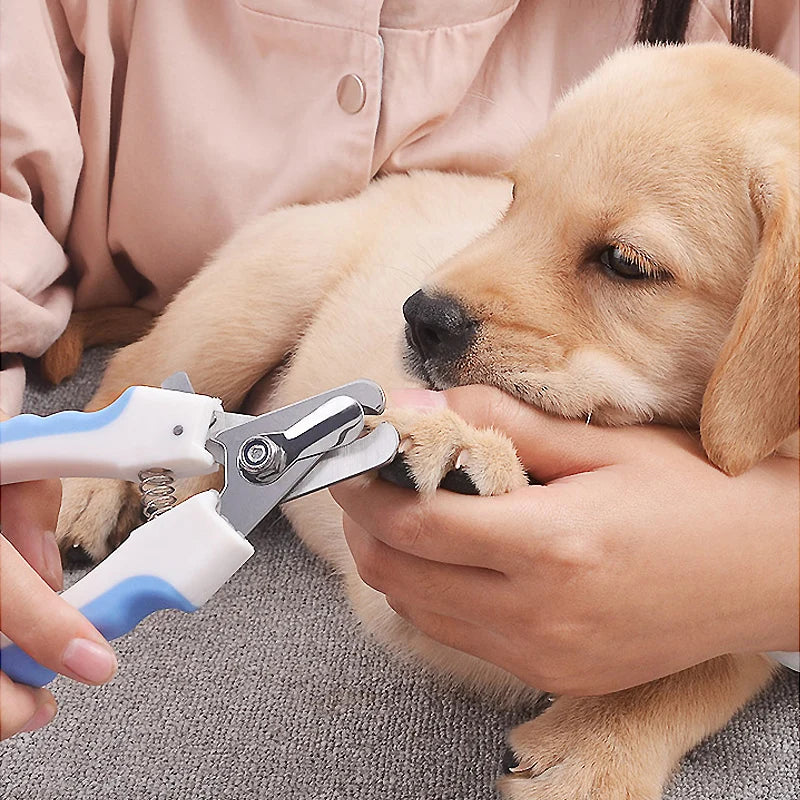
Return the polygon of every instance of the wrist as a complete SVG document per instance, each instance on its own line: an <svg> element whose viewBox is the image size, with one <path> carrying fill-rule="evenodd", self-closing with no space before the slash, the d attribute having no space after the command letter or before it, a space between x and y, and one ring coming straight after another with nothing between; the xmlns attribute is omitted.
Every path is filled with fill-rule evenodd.
<svg viewBox="0 0 800 800"><path fill-rule="evenodd" d="M800 603L796 586L787 585L782 593L784 596L782 604L774 609L775 621L775 629L768 635L764 650L771 651L796 652L800 651Z"/></svg>
<svg viewBox="0 0 800 800"><path fill-rule="evenodd" d="M772 497L772 502L757 505L761 512L758 529L751 541L755 544L751 574L751 601L759 609L757 622L750 632L754 644L747 649L765 652L774 651L797 652L800 647L800 528L797 523L800 500L796 476L796 462L775 458L767 465L781 470L771 476L776 484L786 479L789 472L791 483L783 483L783 491Z"/></svg>
<svg viewBox="0 0 800 800"><path fill-rule="evenodd" d="M711 603L708 621L717 636L709 629L709 641L715 641L713 651L736 653L782 651L795 652L799 649L800 609L800 529L798 522L800 499L796 463L782 458L769 458L738 478L726 480L717 497L719 502L705 507L708 513L714 506L721 512L712 525L704 531L705 569L711 591L705 593L705 601Z"/></svg>

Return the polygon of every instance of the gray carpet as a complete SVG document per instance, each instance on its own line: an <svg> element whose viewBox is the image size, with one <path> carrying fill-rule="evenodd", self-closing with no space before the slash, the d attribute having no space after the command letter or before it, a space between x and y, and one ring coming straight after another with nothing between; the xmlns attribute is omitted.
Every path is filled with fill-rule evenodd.
<svg viewBox="0 0 800 800"><path fill-rule="evenodd" d="M130 798L242 798L369 800L490 800L503 749L504 730L524 718L524 711L500 710L461 690L448 687L411 664L400 662L366 637L344 601L335 577L296 541L286 523L274 515L252 535L257 554L199 613L164 612L151 617L116 645L122 666L111 685L95 689L59 678L51 685L61 707L56 721L43 731L22 735L0 745L0 796L9 800L52 800ZM669 789L667 800L798 799L798 677L787 670L724 730L690 753ZM42 413L81 406L93 389L105 352L89 353L78 377L53 391L31 382L26 407Z"/></svg>

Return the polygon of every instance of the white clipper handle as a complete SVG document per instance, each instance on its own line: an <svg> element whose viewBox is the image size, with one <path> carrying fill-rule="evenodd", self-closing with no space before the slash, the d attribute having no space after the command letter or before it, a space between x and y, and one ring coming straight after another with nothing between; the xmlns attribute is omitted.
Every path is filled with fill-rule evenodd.
<svg viewBox="0 0 800 800"><path fill-rule="evenodd" d="M222 411L221 401L207 396L142 386L128 388L112 405L95 412L66 411L47 416L21 415L0 423L0 483L5 484L50 477L102 477L137 481L140 471L157 467L171 470L176 478L212 473L219 467L205 446L214 411Z"/></svg>
<svg viewBox="0 0 800 800"><path fill-rule="evenodd" d="M175 608L190 612L204 604L254 553L253 546L217 513L218 492L209 490L189 499L134 530L125 542L82 579L62 593L61 597L82 612L107 639L114 639L132 630L143 618L160 609ZM4 636L0 652L0 667L13 680L33 686L43 686L55 676L54 672L41 666Z"/></svg>

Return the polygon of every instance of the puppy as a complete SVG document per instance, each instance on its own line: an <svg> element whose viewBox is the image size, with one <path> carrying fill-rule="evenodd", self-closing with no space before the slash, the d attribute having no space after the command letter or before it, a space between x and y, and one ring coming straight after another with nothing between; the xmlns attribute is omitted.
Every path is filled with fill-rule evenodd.
<svg viewBox="0 0 800 800"><path fill-rule="evenodd" d="M798 423L798 220L800 172L799 78L767 56L729 46L699 45L670 48L634 48L614 56L560 102L544 130L532 140L507 178L483 178L424 172L379 180L357 197L336 203L279 210L242 228L172 302L149 334L114 356L89 409L105 406L130 384L158 384L173 371L187 370L198 392L221 397L229 409L239 406L259 379L273 371L271 402L276 407L358 377L371 377L387 387L492 384L550 413L610 425L655 422L697 430L709 459L729 475L739 474L796 438ZM500 782L508 799L656 800L683 753L726 722L771 677L772 662L755 654L721 657L652 683L603 697L557 699L546 712L510 733L519 768ZM326 492L289 503L284 510L302 539L341 573L355 610L382 639L475 686L520 697L534 692L501 669L435 643L394 614L382 596L361 582L343 538L340 513ZM388 411L400 431L414 479L422 491L432 491L465 450L465 468L483 495L510 491L526 481L510 443L490 431L476 431L446 412L423 415ZM138 498L130 485L112 481L67 480L59 530L63 548L76 544L100 559L137 524ZM213 485L213 477L185 482L184 496Z"/></svg>

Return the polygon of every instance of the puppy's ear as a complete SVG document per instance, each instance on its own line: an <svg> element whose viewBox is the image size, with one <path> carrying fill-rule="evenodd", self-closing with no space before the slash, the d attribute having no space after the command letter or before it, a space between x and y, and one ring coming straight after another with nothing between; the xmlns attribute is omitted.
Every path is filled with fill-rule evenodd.
<svg viewBox="0 0 800 800"><path fill-rule="evenodd" d="M754 266L738 307L731 332L723 347L703 398L700 426L702 443L710 460L729 475L739 475L773 452L781 442L798 429L798 338L800 243L797 191L783 173L774 172L773 177L753 176L750 182L750 199L760 222L761 236Z"/></svg>

